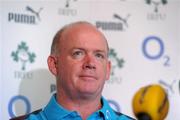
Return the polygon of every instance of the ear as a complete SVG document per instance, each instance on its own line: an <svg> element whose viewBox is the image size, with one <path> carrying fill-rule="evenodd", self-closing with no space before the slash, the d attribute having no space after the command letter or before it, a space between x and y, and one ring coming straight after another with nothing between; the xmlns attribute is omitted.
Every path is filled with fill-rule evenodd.
<svg viewBox="0 0 180 120"><path fill-rule="evenodd" d="M111 69L111 61L108 61L107 66L106 70L107 68L106 73L106 80L109 80L110 79Z"/></svg>
<svg viewBox="0 0 180 120"><path fill-rule="evenodd" d="M57 76L57 58L54 56L50 55L47 60L48 65L49 69L53 75Z"/></svg>

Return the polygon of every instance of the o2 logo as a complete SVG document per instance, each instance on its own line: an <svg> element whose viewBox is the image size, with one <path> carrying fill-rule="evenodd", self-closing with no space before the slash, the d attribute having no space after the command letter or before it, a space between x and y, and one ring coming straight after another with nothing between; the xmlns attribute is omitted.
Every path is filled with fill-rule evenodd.
<svg viewBox="0 0 180 120"><path fill-rule="evenodd" d="M121 110L119 105L116 101L112 100L108 100L108 102L113 109L118 112L122 111Z"/></svg>
<svg viewBox="0 0 180 120"><path fill-rule="evenodd" d="M164 60L164 61L163 65L167 67L168 66L170 66L170 57L166 55L164 55L165 47L164 49L164 44L162 39L156 36L150 36L146 38L145 38L142 44L142 51L145 57L151 60L160 60L158 59L163 58ZM158 45L158 50L156 50L156 51L152 53L151 49L152 50L150 47L152 46L149 46L153 43Z"/></svg>
<svg viewBox="0 0 180 120"><path fill-rule="evenodd" d="M30 102L27 97L20 95L16 96L15 96L11 98L9 103L8 106L8 110L10 117L15 117L16 116L13 110L14 110L14 104L18 102L19 101L23 102L25 106L26 109L25 114L30 113L31 109L31 105Z"/></svg>

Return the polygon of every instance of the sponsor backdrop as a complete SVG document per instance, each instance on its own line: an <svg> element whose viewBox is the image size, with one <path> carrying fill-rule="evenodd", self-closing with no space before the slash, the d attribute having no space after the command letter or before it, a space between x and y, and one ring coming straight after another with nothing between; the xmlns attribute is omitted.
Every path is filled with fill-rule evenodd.
<svg viewBox="0 0 180 120"><path fill-rule="evenodd" d="M83 20L89 21L105 34L108 40L110 47L110 58L112 61L112 70L110 80L106 83L103 95L107 98L114 109L129 115L134 116L132 110L132 99L136 91L143 86L156 83L161 85L167 90L170 103L170 108L166 120L180 120L180 114L177 113L180 109L180 52L180 26L179 22L180 18L180 1L176 0L48 0L50 1L36 0L31 1L21 0L0 1L0 66L0 120L6 120L12 117L28 113L32 111L43 107L48 102L51 95L56 90L55 79L48 70L46 60L49 54L52 39L57 30L66 24L74 21Z"/></svg>

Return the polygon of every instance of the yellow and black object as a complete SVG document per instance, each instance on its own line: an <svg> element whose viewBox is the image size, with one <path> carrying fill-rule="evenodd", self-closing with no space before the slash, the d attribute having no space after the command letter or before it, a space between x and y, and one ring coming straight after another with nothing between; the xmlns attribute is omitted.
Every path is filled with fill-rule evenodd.
<svg viewBox="0 0 180 120"><path fill-rule="evenodd" d="M132 104L133 110L134 113L138 120L164 120L168 112L169 107L169 103L167 94L164 88L157 84L153 84L141 88L136 92L133 98Z"/></svg>

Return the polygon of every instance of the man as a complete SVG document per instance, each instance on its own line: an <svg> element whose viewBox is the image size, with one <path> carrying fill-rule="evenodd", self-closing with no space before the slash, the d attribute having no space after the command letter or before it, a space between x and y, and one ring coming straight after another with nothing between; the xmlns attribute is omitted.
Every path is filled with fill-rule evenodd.
<svg viewBox="0 0 180 120"><path fill-rule="evenodd" d="M110 73L111 64L108 58L108 52L109 48L105 36L95 27L91 24L86 22L76 22L63 27L55 36L51 48L51 54L48 58L48 67L52 74L56 76L57 93L53 95L50 101L46 107L38 112L29 114L26 118L28 120L128 120L133 119L123 114L114 112L107 102L105 98L102 97L102 92L105 81L109 79Z"/></svg>

